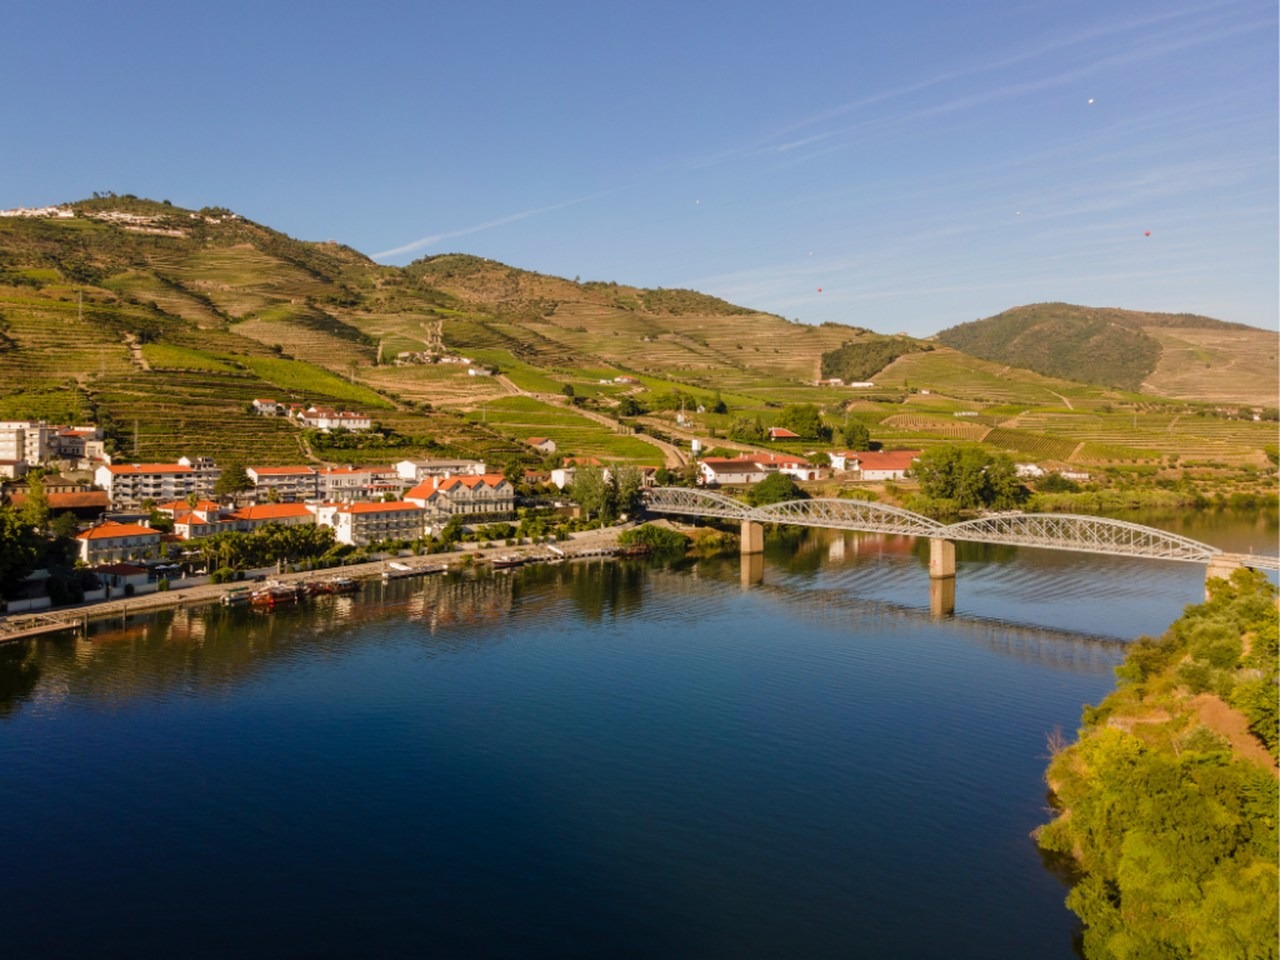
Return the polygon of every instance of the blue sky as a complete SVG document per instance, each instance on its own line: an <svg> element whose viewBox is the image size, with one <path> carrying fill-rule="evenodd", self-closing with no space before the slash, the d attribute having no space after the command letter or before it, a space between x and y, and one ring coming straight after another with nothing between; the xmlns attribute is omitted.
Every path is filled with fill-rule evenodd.
<svg viewBox="0 0 1280 960"><path fill-rule="evenodd" d="M341 241L390 264L457 250L552 274L654 287L689 287L806 322L833 321L922 335L1024 303L1050 300L1209 315L1269 328L1278 326L1277 10L1274 0L1158 0L1006 3L948 0L853 4L838 2L459 3L81 2L14 0L0 15L6 130L0 151L0 207L56 203L111 189L195 207L218 204L302 239Z"/></svg>

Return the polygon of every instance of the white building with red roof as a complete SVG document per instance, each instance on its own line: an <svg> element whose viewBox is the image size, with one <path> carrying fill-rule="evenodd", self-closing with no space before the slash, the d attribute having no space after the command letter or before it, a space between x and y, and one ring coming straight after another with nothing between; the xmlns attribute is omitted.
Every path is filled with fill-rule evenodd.
<svg viewBox="0 0 1280 960"><path fill-rule="evenodd" d="M245 472L254 486L256 498L263 501L273 489L281 499L286 501L315 499L320 495L317 469L306 465L292 466L260 466L248 467Z"/></svg>
<svg viewBox="0 0 1280 960"><path fill-rule="evenodd" d="M395 468L388 466L374 466L364 467L347 466L321 468L317 475L317 498L328 501L345 500L360 500L381 497L387 494L399 495L406 485Z"/></svg>
<svg viewBox="0 0 1280 960"><path fill-rule="evenodd" d="M349 431L363 431L372 429L372 420L367 414L350 411L339 411L333 408L312 406L296 415L297 422L303 426L327 432L337 428L342 428Z"/></svg>
<svg viewBox="0 0 1280 960"><path fill-rule="evenodd" d="M189 493L210 494L219 472L208 462L180 461L176 463L111 464L98 467L94 475L96 484L107 492L114 507L138 507L146 500L161 502L184 499Z"/></svg>
<svg viewBox="0 0 1280 960"><path fill-rule="evenodd" d="M787 474L798 480L812 480L820 478L822 474L821 468L812 464L803 457L778 454L748 454L733 458L705 458L698 463L702 482L711 485L741 485L757 483L774 473Z"/></svg>
<svg viewBox="0 0 1280 960"><path fill-rule="evenodd" d="M854 473L856 479L867 481L900 480L906 477L915 461L921 456L922 450L895 450L893 451L848 451L830 454L830 460L834 469Z"/></svg>
<svg viewBox="0 0 1280 960"><path fill-rule="evenodd" d="M405 494L405 500L421 506L430 520L459 516L507 514L515 511L515 489L502 474L484 474L479 476L455 476L443 478L428 477Z"/></svg>
<svg viewBox="0 0 1280 960"><path fill-rule="evenodd" d="M157 556L160 546L162 534L158 530L138 524L107 521L77 535L80 559L86 564L92 566L103 563Z"/></svg>
<svg viewBox="0 0 1280 960"><path fill-rule="evenodd" d="M316 522L333 528L336 540L341 543L359 546L387 540L412 540L423 536L425 529L425 510L417 503L406 501L327 503L313 505Z"/></svg>
<svg viewBox="0 0 1280 960"><path fill-rule="evenodd" d="M236 530L248 532L264 525L272 523L284 525L316 524L316 515L314 506L297 502L265 503L241 507L232 513L229 518L235 525Z"/></svg>

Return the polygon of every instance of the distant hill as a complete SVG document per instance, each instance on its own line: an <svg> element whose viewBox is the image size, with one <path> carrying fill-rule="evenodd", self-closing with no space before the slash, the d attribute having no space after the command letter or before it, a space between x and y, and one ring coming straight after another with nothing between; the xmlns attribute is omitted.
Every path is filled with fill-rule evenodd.
<svg viewBox="0 0 1280 960"><path fill-rule="evenodd" d="M1126 390L1156 392L1189 399L1226 400L1275 405L1277 337L1276 333L1193 314L1168 314L1054 303L1020 306L988 318L956 326L938 333L936 341L982 359L1006 363L1047 375Z"/></svg>

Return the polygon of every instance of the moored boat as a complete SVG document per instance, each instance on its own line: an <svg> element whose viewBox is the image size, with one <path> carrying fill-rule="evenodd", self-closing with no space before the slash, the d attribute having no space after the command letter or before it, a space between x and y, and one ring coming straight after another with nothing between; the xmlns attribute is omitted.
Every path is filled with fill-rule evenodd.
<svg viewBox="0 0 1280 960"><path fill-rule="evenodd" d="M251 600L251 589L245 585L240 587L234 587L225 592L220 599L220 603L224 606L236 606L249 604Z"/></svg>
<svg viewBox="0 0 1280 960"><path fill-rule="evenodd" d="M360 589L360 582L352 577L336 576L321 581L317 581L309 585L312 593L317 594L348 594L356 592Z"/></svg>
<svg viewBox="0 0 1280 960"><path fill-rule="evenodd" d="M275 582L269 582L253 593L250 601L253 606L266 607L271 607L282 604L297 602L304 595L304 590L300 586Z"/></svg>

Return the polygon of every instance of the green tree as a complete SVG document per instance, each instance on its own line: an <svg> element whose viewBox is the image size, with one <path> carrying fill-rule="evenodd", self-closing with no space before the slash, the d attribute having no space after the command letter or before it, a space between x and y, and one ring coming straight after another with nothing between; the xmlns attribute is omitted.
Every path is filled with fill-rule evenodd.
<svg viewBox="0 0 1280 960"><path fill-rule="evenodd" d="M571 383L565 383L562 387L561 391L562 395L573 400L576 394L575 389Z"/></svg>
<svg viewBox="0 0 1280 960"><path fill-rule="evenodd" d="M34 570L43 547L43 537L11 507L0 505L0 591L13 588Z"/></svg>
<svg viewBox="0 0 1280 960"><path fill-rule="evenodd" d="M643 484L643 475L639 468L627 465L615 468L612 472L611 480L615 490L615 498L617 509L620 514L633 515L641 505L641 496Z"/></svg>
<svg viewBox="0 0 1280 960"><path fill-rule="evenodd" d="M729 426L727 434L728 438L739 442L756 443L762 441L765 437L765 430L758 417L754 420L740 417L735 419Z"/></svg>
<svg viewBox="0 0 1280 960"><path fill-rule="evenodd" d="M514 487L518 486L524 483L525 476L524 474L525 468L523 463L517 458L511 458L505 464L502 471L503 477Z"/></svg>
<svg viewBox="0 0 1280 960"><path fill-rule="evenodd" d="M612 482L606 478L604 468L579 466L575 469L573 479L568 488L570 496L582 509L588 520L594 515L605 522L611 521L616 514L617 504L616 488Z"/></svg>
<svg viewBox="0 0 1280 960"><path fill-rule="evenodd" d="M871 449L871 434L866 425L849 417L841 429L841 437L846 449L854 451L865 451Z"/></svg>
<svg viewBox="0 0 1280 960"><path fill-rule="evenodd" d="M750 488L747 493L747 501L754 506L760 506L768 504L793 500L807 499L808 495L799 487L791 476L781 472L772 474Z"/></svg>
<svg viewBox="0 0 1280 960"><path fill-rule="evenodd" d="M231 497L240 492L252 489L253 485L245 470L243 464L239 462L231 462L224 467L213 489L214 495L220 498L226 498Z"/></svg>
<svg viewBox="0 0 1280 960"><path fill-rule="evenodd" d="M813 404L793 404L785 407L773 425L792 431L803 439L830 440L832 433L831 427L824 423L819 408Z"/></svg>
<svg viewBox="0 0 1280 960"><path fill-rule="evenodd" d="M21 508L21 517L24 522L36 531L42 533L47 532L50 516L50 512L48 496L41 472L35 471L28 479L28 494Z"/></svg>
<svg viewBox="0 0 1280 960"><path fill-rule="evenodd" d="M975 445L941 445L923 453L912 470L920 481L922 492L930 498L953 501L959 509L974 509L984 507L1011 509L1024 498L1025 493L1016 475L1016 466L1007 454L992 455Z"/></svg>

